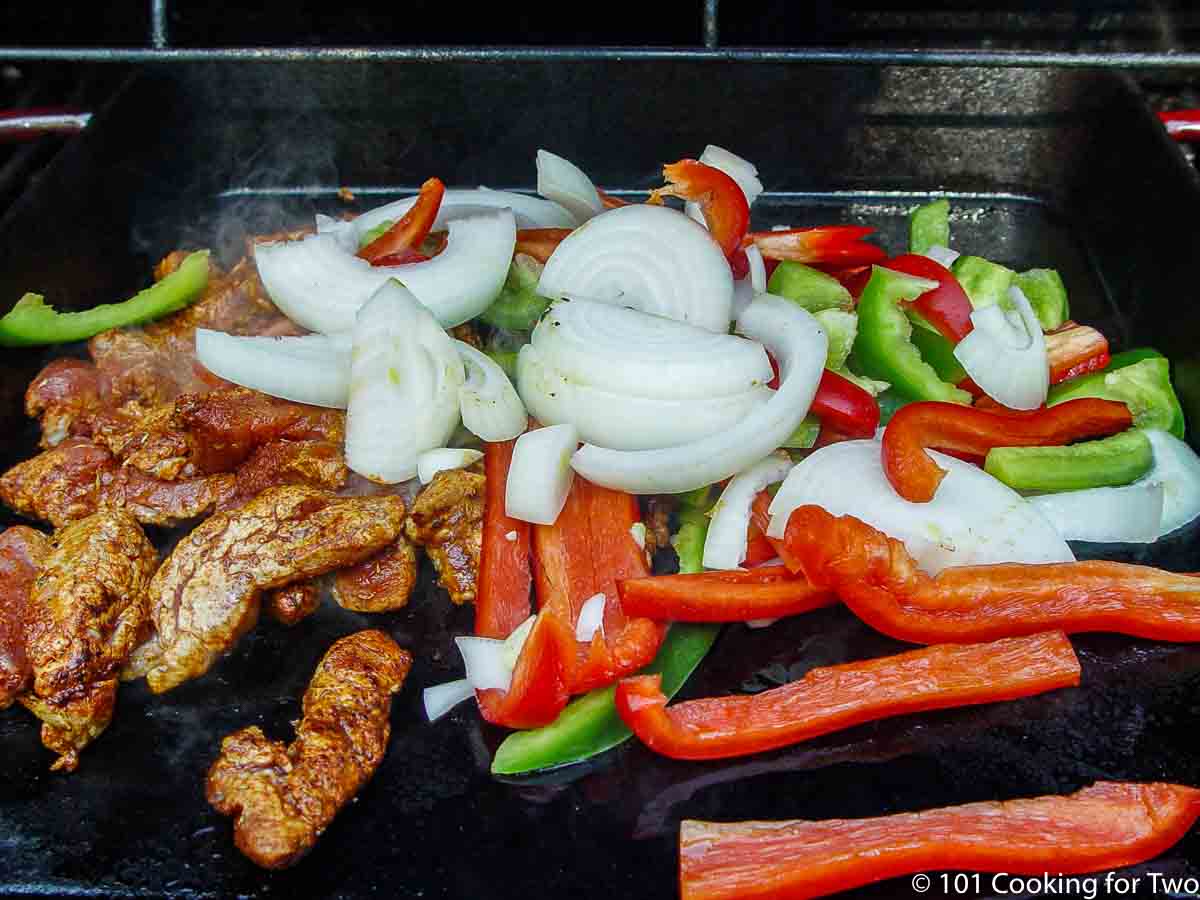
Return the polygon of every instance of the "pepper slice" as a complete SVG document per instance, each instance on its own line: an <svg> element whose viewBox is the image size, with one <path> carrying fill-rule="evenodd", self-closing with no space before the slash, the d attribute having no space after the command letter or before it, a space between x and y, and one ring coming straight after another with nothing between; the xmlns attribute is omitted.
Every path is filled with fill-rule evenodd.
<svg viewBox="0 0 1200 900"><path fill-rule="evenodd" d="M0 346L14 347L66 343L83 340L110 329L147 323L181 309L199 296L207 287L209 276L209 251L197 251L187 256L176 270L128 300L114 304L105 304L77 312L59 312L44 302L42 295L25 294L8 313L0 319Z"/></svg>
<svg viewBox="0 0 1200 900"><path fill-rule="evenodd" d="M836 602L836 597L830 590L815 588L780 564L745 570L731 570L631 579L619 583L622 604L628 614L664 621L730 622L782 617L794 615Z"/></svg>
<svg viewBox="0 0 1200 900"><path fill-rule="evenodd" d="M1110 435L1129 428L1133 420L1127 407L1120 402L1085 398L1027 413L1001 412L946 403L929 402L909 404L896 412L887 425L882 440L883 466L889 481L900 496L911 502L927 502L932 499L945 473L925 451L929 447L984 456L992 447L1061 445L1076 440Z"/></svg>
<svg viewBox="0 0 1200 900"><path fill-rule="evenodd" d="M693 159L683 159L663 167L663 174L668 185L652 192L649 202L658 203L665 196L677 197L699 203L709 231L731 263L741 252L743 238L748 231L750 220L749 206L744 193L736 181L724 172Z"/></svg>
<svg viewBox="0 0 1200 900"><path fill-rule="evenodd" d="M742 241L742 246L756 245L765 259L786 260L809 264L820 264L845 268L867 265L886 260L886 254L879 246L860 240L865 236L874 232L871 227L842 225L792 229L779 231L749 232Z"/></svg>
<svg viewBox="0 0 1200 900"><path fill-rule="evenodd" d="M900 306L901 302L915 300L928 290L928 282L875 265L858 301L858 334L853 351L855 364L862 374L888 383L901 394L912 400L936 400L967 404L971 399L969 394L940 379L933 367L924 361L911 340L913 327Z"/></svg>
<svg viewBox="0 0 1200 900"><path fill-rule="evenodd" d="M405 254L416 250L429 233L436 220L446 188L439 178L430 178L421 185L417 199L411 208L385 232L357 251L357 256L375 265L392 264L405 261Z"/></svg>
<svg viewBox="0 0 1200 900"><path fill-rule="evenodd" d="M877 402L867 391L833 371L825 369L821 376L816 393L810 407L810 413L820 419L823 425L827 425L849 437L873 437L879 424L880 412Z"/></svg>
<svg viewBox="0 0 1200 900"><path fill-rule="evenodd" d="M851 516L835 517L816 506L801 506L790 515L781 554L788 567L805 575L812 584L832 588L857 617L882 634L913 643L976 642L1058 629L1067 633L1110 632L1155 640L1188 642L1200 640L1200 577L1168 572L1148 567L1104 561L1046 564L1005 564L948 568L934 578L921 571L902 544Z"/></svg>
<svg viewBox="0 0 1200 900"><path fill-rule="evenodd" d="M987 452L984 468L989 474L1016 490L1024 492L1048 492L1067 491L1129 484L1147 473L1153 465L1153 450L1149 440L1141 430L1131 429L1107 438L1065 446L1047 447L996 447Z"/></svg>
<svg viewBox="0 0 1200 900"><path fill-rule="evenodd" d="M942 335L955 344L968 334L973 328L970 318L973 308L970 300L950 269L925 256L916 254L906 254L887 260L886 268L916 277L938 282L938 287L924 292L912 302L912 307Z"/></svg>
<svg viewBox="0 0 1200 900"><path fill-rule="evenodd" d="M532 228L517 230L514 254L522 253L532 257L542 263L546 263L550 256L560 243L571 233L572 229L562 228Z"/></svg>
<svg viewBox="0 0 1200 900"><path fill-rule="evenodd" d="M1033 875L1092 872L1135 864L1155 857L1179 841L1200 815L1200 789L1163 783L1098 782L1071 795L977 803L861 820L713 823L685 820L680 830L680 883L682 900L742 900L819 897L897 876L942 869Z"/></svg>
<svg viewBox="0 0 1200 900"><path fill-rule="evenodd" d="M678 759L702 760L730 758L777 749L867 722L917 712L1010 700L1079 684L1081 668L1067 637L1060 631L981 644L949 644L924 648L888 657L812 669L800 680L754 695L739 695L693 700L667 707L657 676L641 676L623 680L616 688L616 706L624 722L656 753Z"/></svg>
<svg viewBox="0 0 1200 900"><path fill-rule="evenodd" d="M909 215L909 226L910 232L909 245L911 254L925 254L934 246L949 247L950 238L949 217L950 204L946 198L940 198L915 208Z"/></svg>
<svg viewBox="0 0 1200 900"><path fill-rule="evenodd" d="M514 441L487 443L484 447L484 465L486 481L481 553L475 608L475 635L504 640L530 615L530 594L532 579L530 560L531 538L529 523L508 517L505 512L505 491L515 443Z"/></svg>
<svg viewBox="0 0 1200 900"><path fill-rule="evenodd" d="M570 694L569 683L575 655L574 631L554 614L544 613L538 615L518 658L508 691L489 689L476 692L477 703L484 718L491 723L511 728L532 728L546 725L554 720L566 704Z"/></svg>
<svg viewBox="0 0 1200 900"><path fill-rule="evenodd" d="M1098 330L1072 322L1066 322L1060 328L1046 333L1045 340L1051 384L1057 384L1072 378L1103 369L1109 364L1110 358L1108 341Z"/></svg>

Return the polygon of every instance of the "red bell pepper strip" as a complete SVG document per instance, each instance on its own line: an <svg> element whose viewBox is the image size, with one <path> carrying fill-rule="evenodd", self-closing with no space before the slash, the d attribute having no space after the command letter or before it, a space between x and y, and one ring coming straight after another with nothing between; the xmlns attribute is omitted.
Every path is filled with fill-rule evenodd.
<svg viewBox="0 0 1200 900"><path fill-rule="evenodd" d="M946 338L956 344L974 328L969 317L974 309L967 295L951 271L931 258L916 254L905 254L886 261L884 267L917 277L937 281L939 286L921 295L910 305L918 312Z"/></svg>
<svg viewBox="0 0 1200 900"><path fill-rule="evenodd" d="M545 264L559 243L571 233L572 229L562 228L534 228L530 229L519 229L516 234L516 242L513 254L522 253L530 256Z"/></svg>
<svg viewBox="0 0 1200 900"><path fill-rule="evenodd" d="M756 245L765 259L790 260L808 264L827 264L845 268L881 263L887 254L878 246L859 240L875 230L865 226L822 226L781 231L749 232L742 241L743 246Z"/></svg>
<svg viewBox="0 0 1200 900"><path fill-rule="evenodd" d="M713 823L685 820L680 830L680 886L682 900L755 900L820 897L894 877L936 870L958 870L1042 876L1047 873L1076 874L1122 867L1152 859L1180 841L1200 815L1200 789L1163 783L1098 782L1071 795L976 803L861 820Z"/></svg>
<svg viewBox="0 0 1200 900"><path fill-rule="evenodd" d="M628 614L663 621L716 622L734 622L794 615L836 602L836 596L827 589L814 588L783 565L779 564L747 570L729 570L629 579L618 584L623 607Z"/></svg>
<svg viewBox="0 0 1200 900"><path fill-rule="evenodd" d="M604 206L608 209L618 208L622 206L630 205L630 202L618 197L609 194L597 188L597 192Z"/></svg>
<svg viewBox="0 0 1200 900"><path fill-rule="evenodd" d="M810 412L827 425L850 437L873 437L879 424L880 412L877 402L870 393L837 373L827 369L822 373L816 393L810 407Z"/></svg>
<svg viewBox="0 0 1200 900"><path fill-rule="evenodd" d="M1159 111L1157 115L1165 127L1169 136L1179 142L1195 142L1200 141L1200 110L1194 109L1178 109L1172 110Z"/></svg>
<svg viewBox="0 0 1200 900"><path fill-rule="evenodd" d="M1059 328L1045 335L1046 350L1050 369L1050 384L1056 384L1074 377L1103 369L1110 361L1109 345L1103 334L1096 329L1071 322L1067 322Z"/></svg>
<svg viewBox="0 0 1200 900"><path fill-rule="evenodd" d="M835 517L816 506L801 506L791 514L780 553L785 563L817 586L831 588L859 619L883 634L914 643L977 642L1059 629L1067 633L1110 632L1163 641L1200 641L1200 577L1163 571L1149 567L1103 561L1045 564L1003 564L947 568L934 578L921 571L902 544L851 516Z"/></svg>
<svg viewBox="0 0 1200 900"><path fill-rule="evenodd" d="M710 234L731 262L742 252L742 242L749 228L750 214L745 195L740 186L725 172L692 159L683 159L663 167L663 174L668 185L651 193L650 202L657 203L666 195L696 202L700 205Z"/></svg>
<svg viewBox="0 0 1200 900"><path fill-rule="evenodd" d="M396 260L405 261L404 251L415 251L429 233L436 219L445 190L444 184L437 178L430 178L422 184L417 199L411 208L394 224L387 231L358 251L357 256L375 265L381 265L388 256L394 258L386 264L396 264Z"/></svg>
<svg viewBox="0 0 1200 900"><path fill-rule="evenodd" d="M1131 427L1132 417L1127 406L1121 402L1084 398L1025 413L1003 413L951 403L932 401L907 404L897 411L887 425L882 440L883 467L890 483L900 496L911 502L929 502L946 472L925 452L928 447L984 456L993 447L1018 446L1053 446L1117 433Z"/></svg>
<svg viewBox="0 0 1200 900"><path fill-rule="evenodd" d="M832 270L827 273L834 277L849 291L855 302L857 302L864 288L870 280L872 272L872 265L866 265L850 268L844 268Z"/></svg>
<svg viewBox="0 0 1200 900"><path fill-rule="evenodd" d="M553 614L543 613L538 616L518 658L508 691L489 689L476 692L477 703L484 718L491 723L511 728L522 729L541 727L553 721L565 706L570 696L569 682L575 654L575 638L571 627Z"/></svg>
<svg viewBox="0 0 1200 900"><path fill-rule="evenodd" d="M770 493L764 490L758 493L751 505L751 528L761 534L770 545L776 557L780 557L783 544L782 540L768 537L767 532L771 519L769 508L773 498Z"/></svg>
<svg viewBox="0 0 1200 900"><path fill-rule="evenodd" d="M747 542L747 550L742 565L748 568L753 568L776 558L777 554L774 547L766 536L752 521L748 527Z"/></svg>
<svg viewBox="0 0 1200 900"><path fill-rule="evenodd" d="M531 539L529 523L507 517L505 510L505 491L515 441L484 444L484 464L486 481L481 553L475 608L475 635L500 639L508 637L530 614L530 596L532 577L530 561Z"/></svg>
<svg viewBox="0 0 1200 900"><path fill-rule="evenodd" d="M979 644L947 644L910 651L893 656L813 669L797 681L754 695L736 695L692 700L668 707L656 675L626 679L618 684L615 700L619 714L628 727L656 753L678 759L702 760L738 757L784 747L870 721L917 712L995 702L1029 696L1080 683L1080 665L1066 636L1061 631Z"/></svg>

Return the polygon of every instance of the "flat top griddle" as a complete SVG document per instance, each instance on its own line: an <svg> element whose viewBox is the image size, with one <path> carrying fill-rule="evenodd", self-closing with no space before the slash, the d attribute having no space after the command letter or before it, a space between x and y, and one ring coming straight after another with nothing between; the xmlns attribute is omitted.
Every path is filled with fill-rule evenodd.
<svg viewBox="0 0 1200 900"><path fill-rule="evenodd" d="M1084 686L1005 704L903 717L860 727L782 751L720 763L683 763L657 757L633 741L591 762L525 779L497 780L487 770L502 732L484 724L469 703L433 725L423 721L420 689L462 673L452 637L470 631L471 611L452 607L427 568L407 609L373 617L328 605L292 630L265 621L205 677L156 698L140 684L122 686L115 720L69 777L50 773L33 718L18 708L0 715L0 895L153 896L669 897L675 895L679 820L861 817L981 800L1066 792L1098 779L1170 780L1200 786L1194 723L1200 711L1200 648L1094 635L1076 638ZM875 226L885 248L904 247L907 211L933 195L952 198L954 246L1014 265L1059 267L1070 289L1073 317L1101 328L1119 348L1151 343L1171 355L1185 407L1197 416L1199 319L1191 289L1200 236L1188 226L1199 192L1195 178L1121 76L1096 72L906 69L597 60L575 64L183 64L145 69L0 223L0 297L37 286L67 307L110 299L144 282L154 257L182 243L235 253L243 236L337 208L336 187L348 184L368 209L436 171L448 182L530 188L533 150L543 145L578 160L606 189L639 191L653 183L657 164L720 142L757 161L769 190L754 211L763 226L860 222ZM233 848L230 823L205 804L202 780L224 734L251 723L285 739L317 660L337 636L379 626L415 653L414 671L394 704L391 747L377 774L296 869L281 873L260 872ZM905 646L870 631L841 608L788 619L763 632L730 625L681 696L764 690L817 666L893 653ZM19 409L21 392L46 355L6 352L0 359L0 455L5 464L33 453L36 434ZM1079 548L1088 553L1200 571L1200 534L1193 528L1152 547ZM1200 877L1200 834L1190 835L1163 857L1132 871ZM906 879L846 896L909 897Z"/></svg>

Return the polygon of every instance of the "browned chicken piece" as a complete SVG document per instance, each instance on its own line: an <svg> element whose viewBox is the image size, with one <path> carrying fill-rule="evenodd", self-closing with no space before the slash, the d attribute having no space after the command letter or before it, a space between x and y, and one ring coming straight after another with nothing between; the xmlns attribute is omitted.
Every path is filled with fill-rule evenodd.
<svg viewBox="0 0 1200 900"><path fill-rule="evenodd" d="M417 581L418 563L416 549L406 537L401 536L396 542L368 559L354 566L338 571L334 580L333 597L340 606L353 611L373 613L397 610L406 605Z"/></svg>
<svg viewBox="0 0 1200 900"><path fill-rule="evenodd" d="M339 498L327 492L296 485L269 488L237 510L213 515L179 543L156 574L148 590L151 613L158 638L160 655L146 676L151 689L159 694L203 673L257 621L262 593L363 560L395 540L403 524L404 503L394 496Z"/></svg>
<svg viewBox="0 0 1200 900"><path fill-rule="evenodd" d="M101 405L99 372L91 362L72 358L58 358L46 365L31 382L25 393L25 410L27 415L40 420L42 434L40 445L44 448L53 447L71 435L90 434L91 418Z"/></svg>
<svg viewBox="0 0 1200 900"><path fill-rule="evenodd" d="M13 526L0 534L0 710L9 707L15 698L27 689L32 673L26 650L27 611L30 592L34 581L51 549L50 540L42 533L24 526Z"/></svg>
<svg viewBox="0 0 1200 900"><path fill-rule="evenodd" d="M340 810L374 774L388 748L391 697L403 684L412 663L412 656L381 631L365 630L337 640L324 655L302 700L302 715L292 744L269 740L258 726L247 727L223 738L219 757L207 773L206 794L209 803L221 814L234 817L234 841L239 850L259 867L281 870L298 862L312 847Z"/></svg>
<svg viewBox="0 0 1200 900"><path fill-rule="evenodd" d="M320 586L312 581L297 583L266 592L263 597L262 603L267 614L281 624L289 627L298 623L316 611L320 604Z"/></svg>
<svg viewBox="0 0 1200 900"><path fill-rule="evenodd" d="M139 522L158 525L173 525L207 514L235 490L235 475L226 474L174 481L157 479L131 467L122 467L108 450L82 438L69 438L57 446L13 467L0 478L0 500L21 514L62 526L92 514L103 506L126 509Z"/></svg>
<svg viewBox="0 0 1200 900"><path fill-rule="evenodd" d="M645 550L651 559L658 548L670 546L670 515L675 505L674 499L667 497L651 497L647 502L644 523L646 529L645 540Z"/></svg>
<svg viewBox="0 0 1200 900"><path fill-rule="evenodd" d="M148 407L171 401L183 393L204 391L226 383L209 372L195 360L194 336L196 328L203 327L239 335L290 334L301 333L268 301L251 260L242 260L226 275L213 270L204 295L190 306L170 316L139 329L117 329L101 333L89 341L89 350L100 374L101 394L113 407L134 400Z"/></svg>
<svg viewBox="0 0 1200 900"><path fill-rule="evenodd" d="M33 675L32 692L21 697L21 702L43 720L42 742L60 756L51 769L73 771L78 764L78 753L106 727L112 716L118 675L143 631L147 612L145 592L159 558L134 518L121 511L104 510L61 529L53 536L53 547L35 581L29 599L26 624L27 652Z"/></svg>
<svg viewBox="0 0 1200 900"><path fill-rule="evenodd" d="M236 471L236 489L230 503L240 504L268 487L286 484L300 484L336 491L345 486L349 473L340 443L319 440L307 441L279 440L260 446Z"/></svg>
<svg viewBox="0 0 1200 900"><path fill-rule="evenodd" d="M409 539L425 548L438 573L439 583L449 594L453 603L460 604L474 602L482 541L482 525L486 476L470 470L457 469L438 472L433 479L419 494L405 523L405 532Z"/></svg>
<svg viewBox="0 0 1200 900"><path fill-rule="evenodd" d="M482 349L482 342L477 327L471 322L465 322L448 330L451 337L464 342L477 349Z"/></svg>

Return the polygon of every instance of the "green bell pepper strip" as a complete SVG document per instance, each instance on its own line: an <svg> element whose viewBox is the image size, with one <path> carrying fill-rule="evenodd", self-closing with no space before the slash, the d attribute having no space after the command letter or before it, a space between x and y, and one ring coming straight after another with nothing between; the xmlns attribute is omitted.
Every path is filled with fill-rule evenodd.
<svg viewBox="0 0 1200 900"><path fill-rule="evenodd" d="M1013 489L1024 492L1058 492L1129 484L1147 473L1153 465L1153 448L1141 430L1131 429L1110 437L1064 446L1003 447L990 449L986 457L984 470Z"/></svg>
<svg viewBox="0 0 1200 900"><path fill-rule="evenodd" d="M828 337L826 368L836 370L844 366L856 339L858 327L857 314L839 309L824 309L812 314L822 327Z"/></svg>
<svg viewBox="0 0 1200 900"><path fill-rule="evenodd" d="M539 262L522 254L511 262L509 272L498 296L480 316L483 321L495 327L511 331L530 331L550 304L550 300L537 294L536 290L543 267Z"/></svg>
<svg viewBox="0 0 1200 900"><path fill-rule="evenodd" d="M1006 293L1017 275L1014 271L980 257L968 256L960 256L950 268L970 300L973 308L978 309L992 305L999 304L1005 308L1012 308Z"/></svg>
<svg viewBox="0 0 1200 900"><path fill-rule="evenodd" d="M396 220L386 219L364 233L359 241L359 248L360 250L372 243L392 228Z"/></svg>
<svg viewBox="0 0 1200 900"><path fill-rule="evenodd" d="M789 299L813 313L828 309L850 310L854 304L853 298L848 289L835 278L819 270L795 261L782 261L776 268L769 279L767 287L769 293Z"/></svg>
<svg viewBox="0 0 1200 900"><path fill-rule="evenodd" d="M860 371L869 377L887 382L901 393L916 400L935 400L968 404L972 400L969 394L941 380L933 367L923 360L920 352L912 342L913 327L899 304L903 301L916 299L925 289L926 282L907 275L876 266L858 302L858 336L853 347L853 356Z"/></svg>
<svg viewBox="0 0 1200 900"><path fill-rule="evenodd" d="M492 761L491 772L495 775L513 775L577 763L616 747L633 735L616 712L614 685L592 691L570 702L554 722L540 728L512 733L502 742ZM710 649L720 630L720 625L705 623L675 623L670 628L653 662L643 670L643 674L662 674L662 690L669 698L679 690ZM674 543L679 556L681 572L700 572L704 541L708 525L707 514L715 499L709 486L680 496L680 527Z"/></svg>
<svg viewBox="0 0 1200 900"><path fill-rule="evenodd" d="M943 198L918 207L909 216L910 232L909 248L912 254L926 254L932 246L949 247L949 201Z"/></svg>
<svg viewBox="0 0 1200 900"><path fill-rule="evenodd" d="M515 384L517 379L517 362L520 351L509 351L488 349L483 352L501 367L510 380Z"/></svg>
<svg viewBox="0 0 1200 900"><path fill-rule="evenodd" d="M820 420L811 415L807 415L793 433L781 446L786 449L806 450L812 448L819 437L821 426Z"/></svg>
<svg viewBox="0 0 1200 900"><path fill-rule="evenodd" d="M83 340L110 329L147 323L184 308L201 294L207 286L209 276L208 251L198 251L189 255L174 272L124 302L100 305L80 312L58 312L39 295L27 294L21 298L9 313L0 319L0 346L20 347L67 343Z"/></svg>
<svg viewBox="0 0 1200 900"><path fill-rule="evenodd" d="M1053 269L1033 269L1015 275L1013 282L1026 296L1044 331L1052 331L1062 326L1069 318L1069 301L1065 286L1058 272Z"/></svg>
<svg viewBox="0 0 1200 900"><path fill-rule="evenodd" d="M890 388L880 393L875 397L880 409L880 425L885 426L899 409L911 401L896 390Z"/></svg>
<svg viewBox="0 0 1200 900"><path fill-rule="evenodd" d="M1148 359L1166 359L1163 354L1152 348L1135 348L1118 353L1111 356L1108 364L1103 371L1111 372Z"/></svg>
<svg viewBox="0 0 1200 900"><path fill-rule="evenodd" d="M1047 407L1082 397L1094 397L1125 402L1133 415L1135 427L1166 430L1180 439L1184 438L1186 425L1181 404L1171 384L1169 360L1160 356L1149 356L1135 362L1120 361L1121 365L1114 370L1111 365L1103 371L1072 379L1051 387L1047 399Z"/></svg>
<svg viewBox="0 0 1200 900"><path fill-rule="evenodd" d="M954 355L954 344L938 332L917 325L913 330L911 340L920 352L922 359L933 368L941 380L951 384L957 384L967 377L967 373Z"/></svg>

